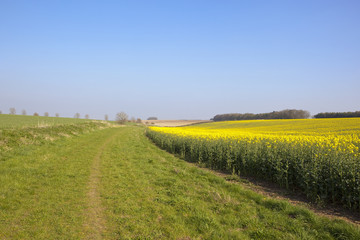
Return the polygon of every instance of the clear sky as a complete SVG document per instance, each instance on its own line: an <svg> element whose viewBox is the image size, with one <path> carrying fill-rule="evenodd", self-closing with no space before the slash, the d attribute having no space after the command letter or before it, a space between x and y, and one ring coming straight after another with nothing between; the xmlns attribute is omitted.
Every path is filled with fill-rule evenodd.
<svg viewBox="0 0 360 240"><path fill-rule="evenodd" d="M64 0L58 1L0 0L0 111L8 113L10 107L15 107L19 115L24 108L28 114L49 112L51 117L58 113L64 117L73 117L77 111L83 116L88 113L91 118L103 119L106 113L112 120L117 112L125 111L128 115L144 119L153 116L163 119L208 119L220 113L258 113L289 109L305 109L313 114L326 111L360 111L360 1L303 0L299 1L263 0L224 0L132 1L113 0L96 1Z"/></svg>

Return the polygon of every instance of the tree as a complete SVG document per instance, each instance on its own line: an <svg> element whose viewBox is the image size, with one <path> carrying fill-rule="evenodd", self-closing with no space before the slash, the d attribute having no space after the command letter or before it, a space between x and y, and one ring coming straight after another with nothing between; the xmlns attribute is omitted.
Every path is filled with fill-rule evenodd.
<svg viewBox="0 0 360 240"><path fill-rule="evenodd" d="M136 122L138 123L142 123L142 122L141 118L137 118Z"/></svg>
<svg viewBox="0 0 360 240"><path fill-rule="evenodd" d="M22 110L22 115L27 115L27 114L26 110Z"/></svg>
<svg viewBox="0 0 360 240"><path fill-rule="evenodd" d="M310 117L310 113L308 111L302 110L291 109L287 109L285 110L279 111L275 111L268 113L261 113L257 114L249 113L237 113L221 114L214 116L213 121L224 121L241 120L245 120L266 119L305 119Z"/></svg>
<svg viewBox="0 0 360 240"><path fill-rule="evenodd" d="M2 114L2 111L0 109L0 114Z"/></svg>
<svg viewBox="0 0 360 240"><path fill-rule="evenodd" d="M38 116L40 115L36 112L32 115L34 116Z"/></svg>
<svg viewBox="0 0 360 240"><path fill-rule="evenodd" d="M86 114L85 117L85 119L89 119L89 114Z"/></svg>
<svg viewBox="0 0 360 240"><path fill-rule="evenodd" d="M105 117L105 121L108 121L108 115L106 113L104 119Z"/></svg>
<svg viewBox="0 0 360 240"><path fill-rule="evenodd" d="M146 120L158 120L158 118L156 117L150 117Z"/></svg>
<svg viewBox="0 0 360 240"><path fill-rule="evenodd" d="M80 119L80 113L75 113L74 118L78 119L79 117Z"/></svg>
<svg viewBox="0 0 360 240"><path fill-rule="evenodd" d="M354 112L325 112L319 113L315 115L314 114L314 118L345 118L360 117L360 111L356 111Z"/></svg>
<svg viewBox="0 0 360 240"><path fill-rule="evenodd" d="M49 117L49 113L47 112L45 112L44 115L45 117Z"/></svg>
<svg viewBox="0 0 360 240"><path fill-rule="evenodd" d="M135 123L136 121L135 117L131 117L131 122Z"/></svg>
<svg viewBox="0 0 360 240"><path fill-rule="evenodd" d="M59 117L59 113L57 113L56 112L55 117Z"/></svg>
<svg viewBox="0 0 360 240"><path fill-rule="evenodd" d="M128 115L124 112L119 112L121 113L117 113L116 116L116 122L120 124L125 124L125 121L126 123L128 119Z"/></svg>
<svg viewBox="0 0 360 240"><path fill-rule="evenodd" d="M11 115L15 115L16 113L16 109L14 108L10 108L9 111L10 116Z"/></svg>

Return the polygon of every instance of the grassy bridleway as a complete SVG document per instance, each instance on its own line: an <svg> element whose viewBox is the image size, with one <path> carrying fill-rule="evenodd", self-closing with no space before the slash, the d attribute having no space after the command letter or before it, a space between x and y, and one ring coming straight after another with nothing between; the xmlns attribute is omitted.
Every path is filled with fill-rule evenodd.
<svg viewBox="0 0 360 240"><path fill-rule="evenodd" d="M240 184L228 182L220 177L189 164L157 148L144 135L144 128L135 126L104 129L76 137L59 140L43 146L29 147L0 163L0 239L360 239L359 229L350 224L318 217L304 208L294 207L287 202L270 199L245 189Z"/></svg>

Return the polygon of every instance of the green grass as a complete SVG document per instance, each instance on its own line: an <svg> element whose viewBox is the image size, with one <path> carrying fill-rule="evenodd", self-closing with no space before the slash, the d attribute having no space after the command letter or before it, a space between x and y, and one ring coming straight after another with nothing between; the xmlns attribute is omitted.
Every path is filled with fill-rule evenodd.
<svg viewBox="0 0 360 240"><path fill-rule="evenodd" d="M4 161L0 161L0 239L78 239L82 237L83 212L85 208L86 192L86 185L89 175L89 166L100 145L110 135L109 131L99 131L76 137L62 139L54 143L49 142L39 146L34 145L23 148Z"/></svg>
<svg viewBox="0 0 360 240"><path fill-rule="evenodd" d="M71 124L87 122L92 121L86 119L64 118L51 117L35 116L11 115L3 114L0 114L0 129L18 128L31 127L42 127L67 124Z"/></svg>
<svg viewBox="0 0 360 240"><path fill-rule="evenodd" d="M105 224L101 239L360 239L359 228L340 220L330 220L316 216L305 208L293 206L287 202L270 199L246 189L239 184L231 183L222 178L189 164L154 146L144 135L144 128L135 126L127 126L85 132L36 145L19 146L14 148L0 164L0 239L86 239L86 216L89 198L87 194L91 167L95 157L100 156L101 163L98 190L100 194L102 215Z"/></svg>
<svg viewBox="0 0 360 240"><path fill-rule="evenodd" d="M26 150L28 146L38 146L61 139L79 135L96 130L100 128L104 128L110 126L107 123L98 121L88 121L84 122L53 125L45 127L37 127L15 128L0 129L0 161L2 161L9 157L14 155L13 151L20 153Z"/></svg>

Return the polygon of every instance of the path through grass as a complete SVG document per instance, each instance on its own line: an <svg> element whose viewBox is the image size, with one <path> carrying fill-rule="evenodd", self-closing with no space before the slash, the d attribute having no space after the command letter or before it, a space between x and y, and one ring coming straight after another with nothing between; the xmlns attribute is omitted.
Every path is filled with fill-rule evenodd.
<svg viewBox="0 0 360 240"><path fill-rule="evenodd" d="M0 239L360 239L359 229L340 220L333 221L318 217L304 208L294 207L286 202L269 199L244 188L240 185L227 182L222 178L191 165L157 148L144 135L144 128L133 126L129 127L104 129L78 136L57 140L48 144L37 146L27 146L26 151L15 151L13 155L0 162Z"/></svg>
<svg viewBox="0 0 360 240"><path fill-rule="evenodd" d="M77 137L66 138L52 143L24 147L22 151L15 151L13 155L0 162L0 239L76 239L83 238L84 213L87 206L87 189L92 161L99 151L99 147L114 133L110 128L100 131L94 132Z"/></svg>

